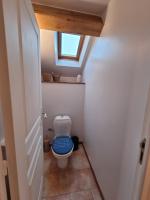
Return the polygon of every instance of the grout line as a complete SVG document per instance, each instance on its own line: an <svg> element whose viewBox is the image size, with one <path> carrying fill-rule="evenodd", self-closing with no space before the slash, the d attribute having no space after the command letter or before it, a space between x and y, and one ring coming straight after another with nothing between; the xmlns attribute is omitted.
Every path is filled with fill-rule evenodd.
<svg viewBox="0 0 150 200"><path fill-rule="evenodd" d="M69 192L69 193L63 193L63 194L53 195L51 196L51 195L43 195L42 198L54 198L54 197L59 197L64 195L69 195L73 193L79 193L80 192L90 191L92 193L92 191L91 191L92 189L83 189L83 190L78 190L73 192ZM93 196L93 193L92 196ZM94 189L94 188L93 188Z"/></svg>
<svg viewBox="0 0 150 200"><path fill-rule="evenodd" d="M92 191L91 191L93 199L94 200L95 200L94 196Z"/></svg>

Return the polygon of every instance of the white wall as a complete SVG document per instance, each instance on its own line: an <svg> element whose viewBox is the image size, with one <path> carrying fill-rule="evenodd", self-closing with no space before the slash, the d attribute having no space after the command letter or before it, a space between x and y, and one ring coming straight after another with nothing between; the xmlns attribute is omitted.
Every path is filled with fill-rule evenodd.
<svg viewBox="0 0 150 200"><path fill-rule="evenodd" d="M61 114L66 114L70 116L71 116L73 124L72 125L72 135L76 135L80 137L81 142L83 138L83 120L84 100L84 93L85 85L81 84L77 84L49 83L42 83L43 108L44 112L46 112L48 116L48 118L44 120L44 133L47 133L48 128L52 128L52 125L53 119L56 115Z"/></svg>
<svg viewBox="0 0 150 200"><path fill-rule="evenodd" d="M86 82L85 99L85 137L86 147L93 167L104 194L106 200L133 200L132 193L133 190L136 167L138 160L138 151L140 138L142 130L145 109L150 77L150 58L149 54L150 50L150 28L149 24L150 18L150 11L149 13L150 2L146 0L141 1L139 0L111 0L107 13L106 22L101 37L93 41L93 48L89 57L84 73Z"/></svg>

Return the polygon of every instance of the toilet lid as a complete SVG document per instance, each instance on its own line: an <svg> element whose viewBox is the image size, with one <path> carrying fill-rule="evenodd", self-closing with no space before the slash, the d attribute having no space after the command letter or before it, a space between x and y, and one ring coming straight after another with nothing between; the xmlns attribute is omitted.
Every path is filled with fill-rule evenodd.
<svg viewBox="0 0 150 200"><path fill-rule="evenodd" d="M69 153L72 149L74 145L71 138L68 136L60 136L56 137L53 141L52 146L53 151L58 154L62 154L61 155Z"/></svg>

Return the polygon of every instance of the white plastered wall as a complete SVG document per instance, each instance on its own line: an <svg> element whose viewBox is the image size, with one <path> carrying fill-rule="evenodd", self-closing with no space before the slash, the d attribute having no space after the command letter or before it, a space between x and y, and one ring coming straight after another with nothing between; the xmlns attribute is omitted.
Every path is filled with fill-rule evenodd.
<svg viewBox="0 0 150 200"><path fill-rule="evenodd" d="M93 48L88 59L84 74L86 82L85 97L85 121L85 145L97 177L98 181L102 188L106 200L134 200L132 195L134 188L134 184L136 168L138 160L139 148L139 144L143 127L143 122L150 78L150 58L149 54L150 50L150 28L149 24L150 18L150 11L149 13L150 2L146 0L141 1L133 0L111 0L107 12L106 21L102 32L101 37L93 40Z"/></svg>
<svg viewBox="0 0 150 200"><path fill-rule="evenodd" d="M53 128L53 120L56 115L65 114L70 116L72 120L72 129L71 134L79 137L80 141L83 141L84 130L83 121L84 101L84 97L85 85L81 84L73 84L53 83L43 83L42 86L43 106L43 111L47 113L48 118L44 120L43 129L44 127L44 134L47 134L49 128ZM54 134L51 132L49 132L51 139L54 137Z"/></svg>

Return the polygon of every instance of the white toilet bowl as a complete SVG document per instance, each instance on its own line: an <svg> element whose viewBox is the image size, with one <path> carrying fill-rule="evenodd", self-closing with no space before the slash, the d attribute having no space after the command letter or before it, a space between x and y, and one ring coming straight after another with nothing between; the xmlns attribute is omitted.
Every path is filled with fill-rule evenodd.
<svg viewBox="0 0 150 200"><path fill-rule="evenodd" d="M52 152L55 158L57 159L57 163L58 167L64 169L62 168L66 168L68 163L68 159L71 155L73 151L73 147L72 149L69 153L62 155L58 154L53 151L53 150L52 148Z"/></svg>
<svg viewBox="0 0 150 200"><path fill-rule="evenodd" d="M72 125L71 119L69 116L65 116L61 115L62 116L56 116L53 123L54 125L54 130L55 136L52 143L51 149L54 156L57 160L57 163L59 168L64 168L67 166L68 162L68 157L70 157L72 153L74 148L74 144L73 143L70 135L71 129L71 123Z"/></svg>

